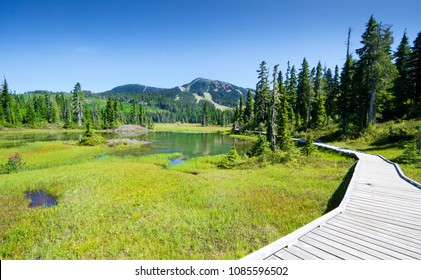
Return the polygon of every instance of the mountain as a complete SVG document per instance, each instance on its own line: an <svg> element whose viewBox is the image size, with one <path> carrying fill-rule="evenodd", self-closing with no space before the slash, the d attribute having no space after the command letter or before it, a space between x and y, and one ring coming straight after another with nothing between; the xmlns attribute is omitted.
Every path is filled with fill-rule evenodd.
<svg viewBox="0 0 421 280"><path fill-rule="evenodd" d="M246 99L247 89L225 82L202 78L198 78L187 84L168 89L135 84L129 84L116 87L104 93L115 94L149 94L153 93L169 95L174 97L175 100L180 95L188 95L195 98L197 102L204 99L208 100L220 109L225 109L228 107L235 107L242 93L244 100Z"/></svg>
<svg viewBox="0 0 421 280"><path fill-rule="evenodd" d="M144 86L146 85L134 84L128 84L126 85L118 86L114 88L107 92L108 93L141 93L146 92L150 93L167 91L168 89L152 87Z"/></svg>

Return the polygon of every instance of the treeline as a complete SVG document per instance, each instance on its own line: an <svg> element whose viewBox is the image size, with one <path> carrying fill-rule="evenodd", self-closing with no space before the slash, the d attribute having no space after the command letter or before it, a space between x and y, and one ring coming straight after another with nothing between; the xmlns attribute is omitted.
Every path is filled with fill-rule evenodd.
<svg viewBox="0 0 421 280"><path fill-rule="evenodd" d="M94 94L90 92L82 91L81 85L77 83L70 94L62 92L56 93L39 91L26 94L11 94L5 78L1 90L0 127L18 127L22 126L32 128L53 125L66 128L77 128L85 125L89 122L94 129L107 129L116 127L122 124L137 124L151 128L155 122L178 122L226 125L232 124L233 114L232 110L221 111L208 101L202 100L198 104L194 98L186 94L180 95L176 101L172 98L158 93L136 94ZM206 112L203 111L206 106Z"/></svg>
<svg viewBox="0 0 421 280"><path fill-rule="evenodd" d="M272 147L276 146L276 139L281 143L294 131L306 131L325 127L330 124L336 123L340 125L342 134L353 136L357 135L374 123L388 120L421 117L421 31L410 48L408 37L405 32L396 51L392 52L391 48L393 38L390 26L379 23L371 16L362 35L362 47L356 50L357 57L353 57L349 50L351 29L348 33L348 41L346 55L346 61L341 70L336 66L334 70L322 67L320 61L316 67L311 69L305 57L298 71L288 63L284 79L282 72L277 70L279 65L274 66L272 77L270 79L266 61L261 62L258 72L258 82L256 86L256 93L254 98L249 91L245 101L241 98L235 112L235 118L234 129L238 131L266 131L268 140L272 142Z"/></svg>
<svg viewBox="0 0 421 280"><path fill-rule="evenodd" d="M125 112L122 105L118 100L109 98L104 106L100 107L98 103L85 102L85 93L82 91L80 83L76 84L71 94L59 93L53 94L49 92L25 94L10 94L6 80L4 80L2 87L1 96L0 125L4 127L13 127L24 126L32 128L47 125L54 125L66 128L75 128L83 126L89 123L94 127L106 129L115 127L120 124L128 123L137 124L148 127L153 126L153 122L146 116L146 111L142 105L133 103L130 112Z"/></svg>
<svg viewBox="0 0 421 280"><path fill-rule="evenodd" d="M231 124L234 119L234 114L232 110L221 110L217 108L211 103L205 100L197 101L191 93L178 92L175 94L167 90L166 92L153 92L131 93L122 94L120 93L104 93L97 96L103 99L111 98L113 100L117 100L123 104L138 102L146 106L147 114L148 118L157 123L173 123L177 122L186 123L202 123L203 119L203 109L205 105L207 106L206 119L208 124L225 126Z"/></svg>

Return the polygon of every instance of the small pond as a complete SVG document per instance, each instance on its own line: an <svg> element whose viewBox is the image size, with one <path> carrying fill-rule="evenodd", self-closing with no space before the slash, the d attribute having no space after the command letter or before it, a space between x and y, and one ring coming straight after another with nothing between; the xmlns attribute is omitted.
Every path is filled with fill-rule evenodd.
<svg viewBox="0 0 421 280"><path fill-rule="evenodd" d="M29 198L31 201L30 205L29 203L29 208L33 208L42 206L45 207L49 207L57 205L57 201L55 197L52 196L47 194L42 190L34 192L27 192L26 194L26 198Z"/></svg>

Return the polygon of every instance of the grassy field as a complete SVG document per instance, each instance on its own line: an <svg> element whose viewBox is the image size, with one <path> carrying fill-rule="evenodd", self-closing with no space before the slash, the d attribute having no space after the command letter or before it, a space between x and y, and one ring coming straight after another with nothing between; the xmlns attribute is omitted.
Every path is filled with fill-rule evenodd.
<svg viewBox="0 0 421 280"><path fill-rule="evenodd" d="M145 156L130 156L126 154L139 154L140 147L82 147L58 141L32 143L11 149L0 149L0 162L4 163L11 154L18 151L26 163L24 171L0 176L0 202L2 214L0 218L0 259L238 259L296 229L322 215L329 208L333 208L332 201L339 201L338 190L342 190L346 182L341 184L354 161L333 153L323 152L282 165L272 165L242 170L222 170L215 167L224 155L195 158L179 165L169 166L169 158L180 156L176 154L160 154ZM58 204L53 207L28 208L30 201L24 196L27 191L43 190L57 198ZM199 131L201 127L191 126L192 130Z"/></svg>

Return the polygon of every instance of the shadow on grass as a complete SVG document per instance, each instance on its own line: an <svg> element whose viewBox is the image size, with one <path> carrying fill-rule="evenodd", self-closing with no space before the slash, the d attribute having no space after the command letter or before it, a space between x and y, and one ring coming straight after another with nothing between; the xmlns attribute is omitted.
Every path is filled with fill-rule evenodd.
<svg viewBox="0 0 421 280"><path fill-rule="evenodd" d="M339 206L347 190L349 184L353 175L355 169L356 163L349 169L349 170L345 176L342 180L341 184L339 186L335 191L329 200L327 204L327 208L324 213L325 214L331 211Z"/></svg>

